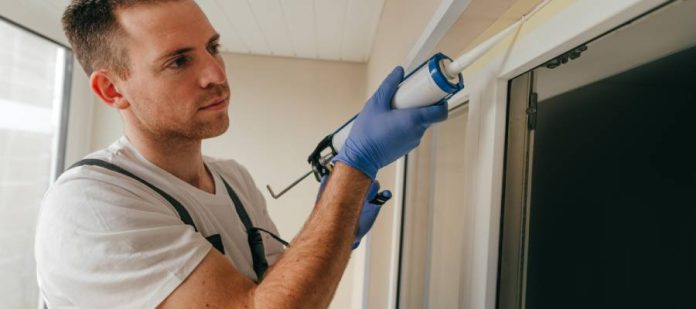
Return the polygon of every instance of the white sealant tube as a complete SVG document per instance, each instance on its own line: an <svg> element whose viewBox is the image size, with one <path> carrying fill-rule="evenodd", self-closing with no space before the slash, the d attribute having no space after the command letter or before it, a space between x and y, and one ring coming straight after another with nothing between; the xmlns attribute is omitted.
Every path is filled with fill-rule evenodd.
<svg viewBox="0 0 696 309"><path fill-rule="evenodd" d="M397 91L394 96L392 103L392 107L396 109L412 108L425 106L439 102L441 100L451 93L444 90L437 85L430 73L427 64L416 71L408 78L401 82Z"/></svg>
<svg viewBox="0 0 696 309"><path fill-rule="evenodd" d="M334 135L332 140L332 144L334 148L337 152L340 151L344 144L354 123L354 120L352 120L342 128L337 131Z"/></svg>
<svg viewBox="0 0 696 309"><path fill-rule="evenodd" d="M445 68L447 64L451 63L452 60L442 54L438 53L420 66L413 72L407 75L404 80L400 83L398 88L391 103L392 108L398 109L422 107L437 103L460 90L463 89L463 82L460 74L456 74L454 78L448 77L445 73ZM340 151L353 125L353 119L333 133L332 146L336 151Z"/></svg>

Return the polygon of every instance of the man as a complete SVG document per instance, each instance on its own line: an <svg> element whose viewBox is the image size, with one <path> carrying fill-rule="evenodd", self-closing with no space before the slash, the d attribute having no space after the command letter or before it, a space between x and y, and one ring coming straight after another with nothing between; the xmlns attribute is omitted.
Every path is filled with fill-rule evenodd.
<svg viewBox="0 0 696 309"><path fill-rule="evenodd" d="M218 52L218 35L193 0L74 0L63 17L65 31L81 64L89 76L91 89L106 104L120 111L124 122L125 135L108 148L87 156L114 165L108 168L88 164L73 168L64 173L46 194L38 221L36 241L37 277L42 294L50 308L70 307L91 308L152 308L207 307L312 308L327 307L348 261L355 234L367 190L376 192L374 181L377 171L417 146L423 133L430 124L445 119L448 111L444 105L408 110L391 110L389 104L403 75L402 68L395 69L368 102L358 117L342 151L334 160L334 168L309 219L287 249L263 233L261 247L253 235L260 227L271 233L278 233L267 214L263 197L244 168L232 160L217 160L201 155L201 140L223 134L228 126L227 106L230 94L223 62ZM266 260L271 267L259 267Z"/></svg>

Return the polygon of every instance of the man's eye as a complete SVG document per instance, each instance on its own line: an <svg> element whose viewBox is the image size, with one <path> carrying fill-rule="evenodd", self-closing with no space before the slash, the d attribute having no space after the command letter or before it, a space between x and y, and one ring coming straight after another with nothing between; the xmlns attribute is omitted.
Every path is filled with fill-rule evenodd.
<svg viewBox="0 0 696 309"><path fill-rule="evenodd" d="M209 52L212 54L218 54L220 52L221 44L217 43L215 43L209 47Z"/></svg>
<svg viewBox="0 0 696 309"><path fill-rule="evenodd" d="M184 67L187 63L191 61L192 60L188 57L183 56L175 59L168 65L168 68L176 69L180 69Z"/></svg>

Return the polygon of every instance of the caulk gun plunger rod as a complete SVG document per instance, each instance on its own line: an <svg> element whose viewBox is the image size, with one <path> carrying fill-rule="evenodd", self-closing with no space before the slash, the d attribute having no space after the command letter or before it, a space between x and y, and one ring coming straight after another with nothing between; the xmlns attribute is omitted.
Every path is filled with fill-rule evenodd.
<svg viewBox="0 0 696 309"><path fill-rule="evenodd" d="M306 173L280 192L276 194L269 185L266 186L269 192L274 199L277 199L301 182L303 180L313 173L311 170L310 171Z"/></svg>

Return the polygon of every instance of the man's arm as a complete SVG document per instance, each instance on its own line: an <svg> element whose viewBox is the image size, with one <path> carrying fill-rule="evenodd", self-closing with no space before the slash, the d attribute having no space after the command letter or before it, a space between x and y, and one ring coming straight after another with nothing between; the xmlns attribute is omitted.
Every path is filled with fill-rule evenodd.
<svg viewBox="0 0 696 309"><path fill-rule="evenodd" d="M190 307L199 306L245 308L324 308L328 306L335 291L348 261L362 201L371 181L364 173L338 161L324 191L303 229L293 241L291 245L265 276L263 281L257 285L243 275L223 256L215 250L211 250L198 266L178 288L160 305L161 308Z"/></svg>

